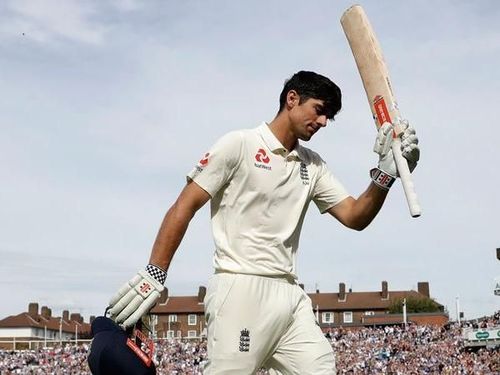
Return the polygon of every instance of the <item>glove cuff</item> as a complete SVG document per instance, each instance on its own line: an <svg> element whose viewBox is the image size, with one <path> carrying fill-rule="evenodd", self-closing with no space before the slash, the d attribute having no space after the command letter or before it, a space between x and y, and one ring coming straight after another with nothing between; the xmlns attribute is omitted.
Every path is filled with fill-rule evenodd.
<svg viewBox="0 0 500 375"><path fill-rule="evenodd" d="M149 275L157 281L162 285L165 283L167 274L166 271L163 270L157 266L156 266L152 264L148 264L145 269Z"/></svg>
<svg viewBox="0 0 500 375"><path fill-rule="evenodd" d="M370 175L372 180L376 185L385 190L389 190L392 185L396 179L396 178L378 168L374 168L370 170Z"/></svg>

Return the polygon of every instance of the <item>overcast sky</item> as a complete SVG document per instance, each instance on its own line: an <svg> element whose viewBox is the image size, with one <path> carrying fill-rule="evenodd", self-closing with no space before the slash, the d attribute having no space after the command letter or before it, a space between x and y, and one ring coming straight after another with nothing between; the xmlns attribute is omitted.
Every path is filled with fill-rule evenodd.
<svg viewBox="0 0 500 375"><path fill-rule="evenodd" d="M319 152L354 197L369 185L368 170L378 163L372 150L375 132L362 84L338 19L352 3L347 1L73 1L49 1L1 0L0 5L0 318L25 311L31 300L50 307L57 316L65 309L88 316L101 314L116 289L146 264L161 220L185 183L185 175L220 136L233 129L248 128L273 119L284 80L299 70L313 70L331 77L343 90L343 108L333 125L322 130L306 145ZM500 245L500 115L500 1L383 1L362 2L382 44L402 113L414 125L421 141L421 160L413 176L424 213L419 219L411 219L399 181L393 188L380 214L364 232L353 232L311 206L302 232L298 274L307 291L337 292L340 281L354 291L378 291L385 279L391 291L416 289L417 281L429 281L431 296L446 306L454 320L456 296L467 319L491 314L500 307L500 298L493 295L494 278L500 275L500 264L494 252ZM211 258L214 248L207 205L195 217L169 271L167 285L171 295L194 295L212 273Z"/></svg>

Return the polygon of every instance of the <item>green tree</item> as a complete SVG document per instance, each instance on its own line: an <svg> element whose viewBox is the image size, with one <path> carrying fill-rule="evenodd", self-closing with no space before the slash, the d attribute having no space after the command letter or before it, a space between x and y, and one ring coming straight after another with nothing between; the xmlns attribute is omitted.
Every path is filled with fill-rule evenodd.
<svg viewBox="0 0 500 375"><path fill-rule="evenodd" d="M431 298L423 297L415 297L411 296L406 298L406 307L407 313L437 312L442 311L441 306ZM389 308L390 313L403 313L403 298L398 298L400 299L393 300Z"/></svg>

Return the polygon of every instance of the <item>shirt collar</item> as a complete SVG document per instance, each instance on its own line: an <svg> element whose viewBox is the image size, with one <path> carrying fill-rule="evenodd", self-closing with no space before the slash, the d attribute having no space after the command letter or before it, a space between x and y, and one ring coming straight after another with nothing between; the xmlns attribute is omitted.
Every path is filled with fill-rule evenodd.
<svg viewBox="0 0 500 375"><path fill-rule="evenodd" d="M265 143L272 152L276 154L289 157L296 158L300 160L304 160L305 153L302 146L301 146L298 141L296 147L287 154L288 151L281 143L272 132L266 122L263 122L257 129Z"/></svg>

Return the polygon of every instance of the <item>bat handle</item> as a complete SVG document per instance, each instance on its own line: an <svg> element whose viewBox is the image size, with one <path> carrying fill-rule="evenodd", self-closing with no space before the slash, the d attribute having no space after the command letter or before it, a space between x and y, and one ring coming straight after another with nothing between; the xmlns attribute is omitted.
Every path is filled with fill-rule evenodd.
<svg viewBox="0 0 500 375"><path fill-rule="evenodd" d="M415 190L414 186L406 159L403 156L401 150L401 141L399 137L393 138L392 147L393 154L397 168L403 187L409 208L411 216L414 217L419 217L421 214L421 210Z"/></svg>

